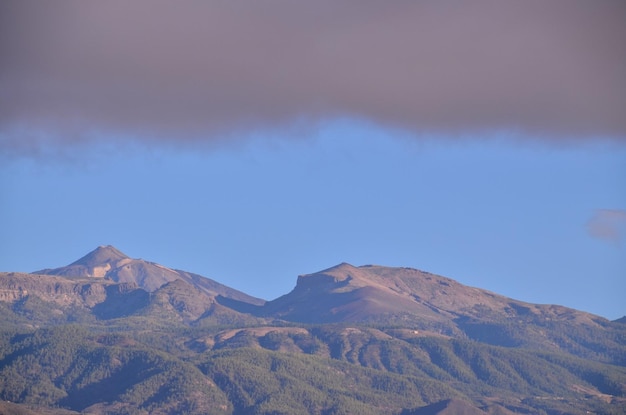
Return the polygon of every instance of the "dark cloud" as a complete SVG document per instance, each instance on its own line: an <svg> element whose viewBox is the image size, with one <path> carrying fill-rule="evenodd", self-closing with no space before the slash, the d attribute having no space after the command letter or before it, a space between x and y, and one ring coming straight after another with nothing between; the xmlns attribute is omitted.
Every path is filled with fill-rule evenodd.
<svg viewBox="0 0 626 415"><path fill-rule="evenodd" d="M590 235L596 238L617 244L620 244L626 235L626 210L616 209L598 209L587 223L587 230Z"/></svg>
<svg viewBox="0 0 626 415"><path fill-rule="evenodd" d="M279 1L103 1L63 0L52 2L5 0L0 6L0 142L2 146L25 146L23 142L38 134L54 143L62 137L80 141L94 131L115 131L163 138L204 137L262 126L283 125L297 119L315 120L339 116L363 117L382 124L417 131L460 132L510 129L554 137L585 137L609 136L626 140L626 2L597 0L452 1Z"/></svg>

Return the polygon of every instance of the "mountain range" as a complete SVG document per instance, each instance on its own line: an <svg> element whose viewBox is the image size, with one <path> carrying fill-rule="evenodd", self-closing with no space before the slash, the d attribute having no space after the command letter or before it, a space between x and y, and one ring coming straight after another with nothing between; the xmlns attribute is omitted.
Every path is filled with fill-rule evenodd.
<svg viewBox="0 0 626 415"><path fill-rule="evenodd" d="M0 272L0 400L0 413L64 413L120 414L124 413L307 414L531 414L626 413L626 324L562 306L532 304L459 283L454 280L415 269L341 264L316 273L299 276L293 291L268 302L196 274L129 257L113 246L101 246L68 266L31 273Z"/></svg>

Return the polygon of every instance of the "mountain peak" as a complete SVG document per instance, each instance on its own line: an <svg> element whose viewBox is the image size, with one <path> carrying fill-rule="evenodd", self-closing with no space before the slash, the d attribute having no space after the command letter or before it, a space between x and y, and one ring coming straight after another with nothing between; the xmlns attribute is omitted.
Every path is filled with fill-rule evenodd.
<svg viewBox="0 0 626 415"><path fill-rule="evenodd" d="M40 274L57 275L75 278L93 278L91 277L104 278L108 271L119 266L123 263L131 261L130 258L116 248L110 245L102 245L76 261L65 267L36 271L35 274Z"/></svg>
<svg viewBox="0 0 626 415"><path fill-rule="evenodd" d="M74 279L91 279L96 278L111 281L115 283L128 283L135 284L146 291L153 292L164 285L173 281L180 280L199 289L211 298L220 295L226 298L231 298L245 303L262 305L265 301L246 294L199 275L169 268L159 264L141 259L134 259L129 257L112 245L102 245L69 265L57 268L36 271L32 274L54 275Z"/></svg>
<svg viewBox="0 0 626 415"><path fill-rule="evenodd" d="M101 245L70 265L82 265L90 268L109 265L124 259L130 258L112 245Z"/></svg>

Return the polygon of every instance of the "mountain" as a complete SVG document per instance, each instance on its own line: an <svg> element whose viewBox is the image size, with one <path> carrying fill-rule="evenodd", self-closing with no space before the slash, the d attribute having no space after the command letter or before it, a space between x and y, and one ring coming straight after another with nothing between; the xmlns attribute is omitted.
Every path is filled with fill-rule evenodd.
<svg viewBox="0 0 626 415"><path fill-rule="evenodd" d="M268 313L293 321L314 322L365 321L382 317L404 320L408 317L423 324L442 322L460 318L496 321L504 318L542 320L572 320L580 324L594 324L599 317L560 306L531 304L505 297L482 289L465 286L451 279L410 268L396 268L370 265L357 267L344 263L317 273L300 276L293 291L264 305Z"/></svg>
<svg viewBox="0 0 626 415"><path fill-rule="evenodd" d="M323 271L298 277L297 285L291 292L255 309L258 316L269 316L299 323L361 323L397 326L458 338L467 338L498 346L521 346L544 350L562 350L584 357L592 357L613 363L626 364L626 350L622 330L616 329L616 323L595 315L560 306L531 304L499 295L486 290L463 285L451 279L414 269L371 266L357 267L344 263Z"/></svg>
<svg viewBox="0 0 626 415"><path fill-rule="evenodd" d="M452 279L409 268L342 264L316 273L299 276L293 291L267 303L204 277L127 256L112 246L101 246L69 266L30 273L0 272L0 413L179 414L374 414L378 415L449 414L544 414L626 414L626 324L560 306L531 304L458 283Z"/></svg>
<svg viewBox="0 0 626 415"><path fill-rule="evenodd" d="M5 318L0 321L3 325L13 327L41 327L69 323L92 324L96 322L118 319L140 318L147 319L152 326L174 323L195 324L231 324L240 323L255 324L259 319L224 306L217 302L216 297L199 288L180 279L170 281L151 293L133 283L116 283L112 281L101 279L95 281L71 279L50 275L15 273L0 273L0 309L5 308Z"/></svg>
<svg viewBox="0 0 626 415"><path fill-rule="evenodd" d="M196 287L211 296L221 296L246 303L258 305L263 304L264 300L256 298L221 284L208 278L195 274L183 271L171 269L159 264L139 259L131 259L116 248L110 246L100 246L80 259L67 266L53 269L46 269L34 272L34 274L62 276L73 279L88 279L93 280L102 279L120 283L133 283L149 292L153 292L167 283L177 280L182 280Z"/></svg>
<svg viewBox="0 0 626 415"><path fill-rule="evenodd" d="M399 275L390 275L386 278L375 271L385 269L378 267L355 267L349 264L344 263L321 272L298 277L297 285L290 293L268 303L264 307L264 313L292 321L312 323L346 322L365 321L374 318L407 315L417 316L425 321L440 322L446 321L447 317L423 302L419 301L419 297L404 283Z"/></svg>
<svg viewBox="0 0 626 415"><path fill-rule="evenodd" d="M217 299L234 301L251 306L260 306L264 301L196 274L171 269L153 262L130 258L113 246L101 246L68 266L38 271L32 274L16 273L0 273L0 301L11 305L12 312L17 314L13 322L28 325L64 324L73 321L86 322L95 320L107 320L135 316L155 316L155 320L163 322L168 321L202 324L221 322L227 324L256 321L255 317L242 314L218 303Z"/></svg>

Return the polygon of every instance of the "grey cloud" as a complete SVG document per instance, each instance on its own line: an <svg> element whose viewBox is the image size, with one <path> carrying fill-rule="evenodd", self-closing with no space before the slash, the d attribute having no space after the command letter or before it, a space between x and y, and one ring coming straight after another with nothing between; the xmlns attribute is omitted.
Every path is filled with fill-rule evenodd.
<svg viewBox="0 0 626 415"><path fill-rule="evenodd" d="M378 123L417 132L432 131L445 133L517 130L539 136L589 138L608 136L626 142L626 3L622 0L490 1L464 2L460 1L390 2L356 1L175 1L150 0L97 2L74 0L43 2L28 0L5 0L0 7L0 146L31 148L18 142L29 139L17 131L44 131L53 145L67 138L81 141L93 131L121 132L159 139L213 137L257 127L283 125L297 119L317 120L342 116L364 117Z"/></svg>
<svg viewBox="0 0 626 415"><path fill-rule="evenodd" d="M620 244L626 235L626 210L616 209L598 209L587 223L587 232L593 237L617 244Z"/></svg>

